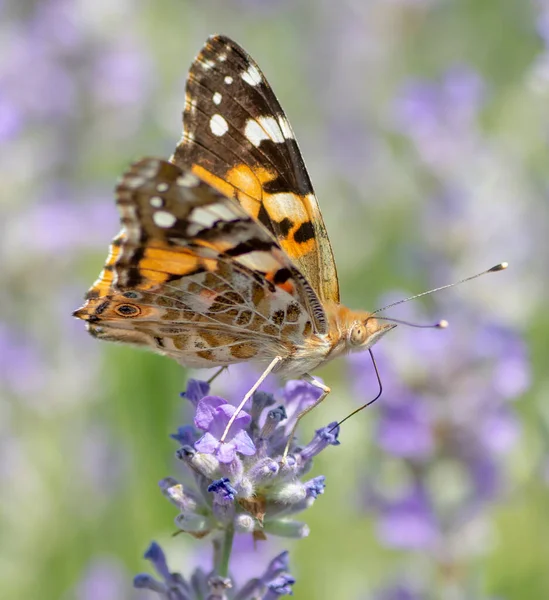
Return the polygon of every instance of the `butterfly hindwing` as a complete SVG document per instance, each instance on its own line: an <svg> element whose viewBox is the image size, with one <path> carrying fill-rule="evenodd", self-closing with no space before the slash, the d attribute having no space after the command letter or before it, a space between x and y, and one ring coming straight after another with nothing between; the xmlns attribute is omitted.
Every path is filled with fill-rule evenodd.
<svg viewBox="0 0 549 600"><path fill-rule="evenodd" d="M90 332L100 338L151 346L189 366L226 365L253 357L260 358L262 352L270 356L285 339L297 342L314 331L323 332L327 326L321 304L303 276L288 259L272 235L233 200L226 197L192 174L166 161L150 158L135 163L122 178L117 188L117 203L123 229L113 241L104 270L87 295L87 303L76 315L87 320Z"/></svg>
<svg viewBox="0 0 549 600"><path fill-rule="evenodd" d="M171 160L182 168L191 168L192 172L227 196L236 199L248 213L263 224L275 237L284 251L313 287L321 301L339 301L339 290L333 254L317 201L292 129L271 88L255 62L243 49L230 39L222 36L212 36L193 63L188 76L183 123L183 136Z"/></svg>

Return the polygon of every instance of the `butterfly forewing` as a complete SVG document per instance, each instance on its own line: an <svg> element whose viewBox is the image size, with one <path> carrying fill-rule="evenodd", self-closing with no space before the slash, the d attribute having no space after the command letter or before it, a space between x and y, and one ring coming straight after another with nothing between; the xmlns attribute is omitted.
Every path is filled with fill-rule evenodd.
<svg viewBox="0 0 549 600"><path fill-rule="evenodd" d="M331 247L315 195L293 132L273 92L259 68L250 56L232 40L222 36L212 36L193 63L188 76L183 123L183 136L172 158L173 162L183 168L190 167L195 174L226 195L239 201L248 214L260 221L275 237L283 250L310 283L322 301L340 301L337 275Z"/></svg>

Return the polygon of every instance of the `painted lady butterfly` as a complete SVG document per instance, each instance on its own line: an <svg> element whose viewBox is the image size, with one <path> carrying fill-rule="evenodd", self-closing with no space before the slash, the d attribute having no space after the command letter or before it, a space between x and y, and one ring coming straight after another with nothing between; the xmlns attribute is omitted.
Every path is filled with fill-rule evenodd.
<svg viewBox="0 0 549 600"><path fill-rule="evenodd" d="M254 60L228 37L212 36L192 64L188 77L183 122L183 136L169 162L148 157L133 164L115 188L122 229L112 242L105 267L85 297L87 302L73 315L86 321L88 332L100 339L146 346L189 367L225 366L244 361L257 361L266 367L262 376L243 401L241 407L269 372L276 371L285 376L306 378L322 389L321 401L330 390L308 374L317 367L348 351L368 349L395 325L381 324L366 311L353 311L340 304L338 281L333 255L318 203L292 130L274 94Z"/></svg>

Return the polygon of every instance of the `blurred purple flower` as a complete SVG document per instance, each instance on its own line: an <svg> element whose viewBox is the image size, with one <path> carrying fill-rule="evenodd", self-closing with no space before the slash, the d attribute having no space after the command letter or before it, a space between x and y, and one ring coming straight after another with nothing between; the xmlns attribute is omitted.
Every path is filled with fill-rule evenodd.
<svg viewBox="0 0 549 600"><path fill-rule="evenodd" d="M40 253L63 254L64 250L69 249L73 252L77 249L103 247L105 243L105 223L115 222L114 206L109 192L86 203L76 203L68 198L77 192L70 193L65 189L52 190L41 199L40 203L28 209L25 218L25 225L35 233L29 241L33 250ZM83 195L81 190L78 195Z"/></svg>
<svg viewBox="0 0 549 600"><path fill-rule="evenodd" d="M413 550L422 550L433 549L439 538L440 533L432 505L426 491L418 482L405 494L397 499L379 501L377 509L379 513L377 528L378 537L386 547Z"/></svg>
<svg viewBox="0 0 549 600"><path fill-rule="evenodd" d="M17 135L21 130L23 121L21 112L17 106L13 103L0 97L0 141L8 141Z"/></svg>
<svg viewBox="0 0 549 600"><path fill-rule="evenodd" d="M373 600L426 600L427 596L418 592L414 587L404 582L400 582L388 586L383 589L377 591L373 596Z"/></svg>
<svg viewBox="0 0 549 600"><path fill-rule="evenodd" d="M0 353L3 359L0 365L0 386L10 392L24 397L36 393L44 387L47 374L47 366L37 344L17 330L6 324L0 322Z"/></svg>
<svg viewBox="0 0 549 600"><path fill-rule="evenodd" d="M402 395L398 395L398 399L380 402L380 414L377 426L376 441L383 450L395 456L419 459L426 459L433 452L435 445L433 428L429 408L420 398L412 393L404 391Z"/></svg>
<svg viewBox="0 0 549 600"><path fill-rule="evenodd" d="M29 36L24 27L20 26L19 30L14 30L11 38L5 42L0 61L0 88L4 103L17 107L22 119L45 119L55 117L65 117L71 113L76 101L75 82L66 67L48 51L42 39Z"/></svg>
<svg viewBox="0 0 549 600"><path fill-rule="evenodd" d="M247 10L270 14L278 12L282 9L290 7L291 3L286 0L229 0L226 4L232 4Z"/></svg>
<svg viewBox="0 0 549 600"><path fill-rule="evenodd" d="M101 558L95 560L88 568L82 580L78 585L75 594L75 600L120 600L127 597L126 591L128 587L127 579L127 575L121 565L118 565L114 559Z"/></svg>
<svg viewBox="0 0 549 600"><path fill-rule="evenodd" d="M49 53L59 56L60 52L64 53L74 51L83 40L85 33L85 22L80 16L78 6L71 0L43 0L35 6L34 13L28 23L30 39L40 39Z"/></svg>
<svg viewBox="0 0 549 600"><path fill-rule="evenodd" d="M483 104L485 96L484 84L479 74L467 66L456 66L446 72L439 84L425 81L412 81L405 85L403 90L395 103L394 116L396 126L414 142L423 160L433 166L447 166L466 152L471 151L471 145L475 139L467 134L474 127L477 115Z"/></svg>
<svg viewBox="0 0 549 600"><path fill-rule="evenodd" d="M497 500L506 482L504 455L516 444L519 434L519 422L510 404L530 385L530 370L524 342L517 332L462 308L460 312L454 311L454 326L441 332L399 327L389 361L382 346L375 351L386 391L379 404L376 440L382 452L375 457L375 467L369 470L368 490L375 490L367 506L376 516L378 534L383 544L396 548L428 551L435 557L442 553L453 557L452 539L468 524L479 518L486 519L488 505ZM360 383L355 385L360 403L370 398L359 388L375 387L367 358L350 357L350 369ZM385 485L395 467L395 458L400 460L401 471L415 483L404 495L395 499ZM427 322L418 305L398 307L404 318L414 323Z"/></svg>
<svg viewBox="0 0 549 600"><path fill-rule="evenodd" d="M96 83L94 87L97 100L100 104L114 106L134 106L144 97L151 88L152 67L149 56L144 50L141 41L127 36L118 38L116 47L102 49L102 52L98 55L93 78Z"/></svg>

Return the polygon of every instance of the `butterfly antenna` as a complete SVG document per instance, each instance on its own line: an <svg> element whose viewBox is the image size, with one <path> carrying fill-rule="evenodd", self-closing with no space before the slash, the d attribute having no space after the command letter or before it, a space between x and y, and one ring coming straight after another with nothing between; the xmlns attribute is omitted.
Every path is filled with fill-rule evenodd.
<svg viewBox="0 0 549 600"><path fill-rule="evenodd" d="M381 316L376 316L375 319L378 320L383 320L395 323L404 325L415 328L431 328L444 329L448 327L449 325L448 321L443 319L433 324L425 324L427 325L413 323L403 320L389 317ZM369 319L375 317L367 317L366 321Z"/></svg>
<svg viewBox="0 0 549 600"><path fill-rule="evenodd" d="M508 266L508 262L502 262L487 270L465 278L456 282L432 289L412 296L392 303L376 310L371 313L373 315L385 310L401 304L438 291L456 286L468 281L475 279L488 273L501 271L506 269ZM438 324L438 328L446 326ZM440 322L444 324L444 321Z"/></svg>
<svg viewBox="0 0 549 600"><path fill-rule="evenodd" d="M378 400L382 394L383 390L382 382L380 376L378 369L372 350L368 349L374 368L377 380L379 386L379 390L377 394L374 398L358 408L353 411L330 429L330 432L335 429L339 427L346 421L352 417Z"/></svg>

